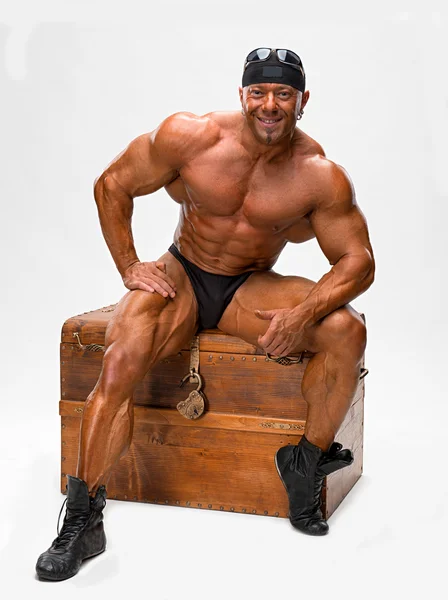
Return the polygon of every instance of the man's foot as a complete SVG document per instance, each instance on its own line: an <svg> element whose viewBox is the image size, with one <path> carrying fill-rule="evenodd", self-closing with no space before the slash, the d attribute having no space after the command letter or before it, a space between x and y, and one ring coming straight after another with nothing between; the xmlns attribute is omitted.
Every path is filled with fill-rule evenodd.
<svg viewBox="0 0 448 600"><path fill-rule="evenodd" d="M321 510L321 492L325 476L352 463L354 458L350 450L342 450L341 444L334 442L326 453L307 440L304 434L297 446L289 445L281 447L275 455L275 462L277 470L287 492L289 500L289 517L291 524L302 532L312 535L326 535L329 530L328 523L324 520Z"/></svg>
<svg viewBox="0 0 448 600"><path fill-rule="evenodd" d="M98 555L106 549L106 539L104 531L102 511L106 503L106 490L103 485L98 489L94 498L89 497L87 484L81 479L68 475L67 496L67 508L62 528L59 533L59 518L58 522L58 536L52 543L51 547L39 556L36 565L36 571L39 578L44 579L58 581L74 576L79 570L83 560ZM59 517L62 512L63 505Z"/></svg>

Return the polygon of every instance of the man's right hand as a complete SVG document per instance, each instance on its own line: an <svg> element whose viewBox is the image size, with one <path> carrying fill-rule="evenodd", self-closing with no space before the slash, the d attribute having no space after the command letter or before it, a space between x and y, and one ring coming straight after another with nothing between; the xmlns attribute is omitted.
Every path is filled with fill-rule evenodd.
<svg viewBox="0 0 448 600"><path fill-rule="evenodd" d="M166 273L166 266L163 261L141 262L140 261L132 264L127 268L122 278L125 286L130 290L137 289L152 292L157 292L164 297L175 297L176 287L175 283Z"/></svg>

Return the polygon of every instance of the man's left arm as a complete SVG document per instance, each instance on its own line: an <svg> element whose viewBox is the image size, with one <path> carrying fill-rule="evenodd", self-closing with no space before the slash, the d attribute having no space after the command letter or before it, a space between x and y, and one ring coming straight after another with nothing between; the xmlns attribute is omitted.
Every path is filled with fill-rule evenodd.
<svg viewBox="0 0 448 600"><path fill-rule="evenodd" d="M322 193L309 217L314 232L319 245L333 267L314 286L305 300L293 310L305 328L312 325L330 313L353 300L369 288L374 279L375 263L366 220L356 201L354 189L349 176L343 168L331 162L328 166L329 174Z"/></svg>

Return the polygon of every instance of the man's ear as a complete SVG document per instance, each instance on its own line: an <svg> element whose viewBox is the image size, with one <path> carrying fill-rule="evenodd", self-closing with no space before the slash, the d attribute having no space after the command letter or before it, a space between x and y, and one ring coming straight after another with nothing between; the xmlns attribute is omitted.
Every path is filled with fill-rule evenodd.
<svg viewBox="0 0 448 600"><path fill-rule="evenodd" d="M239 87L239 96L241 105L243 106L243 88L241 87Z"/></svg>
<svg viewBox="0 0 448 600"><path fill-rule="evenodd" d="M310 94L309 90L308 90L303 93L301 105L301 109L304 109L309 99Z"/></svg>

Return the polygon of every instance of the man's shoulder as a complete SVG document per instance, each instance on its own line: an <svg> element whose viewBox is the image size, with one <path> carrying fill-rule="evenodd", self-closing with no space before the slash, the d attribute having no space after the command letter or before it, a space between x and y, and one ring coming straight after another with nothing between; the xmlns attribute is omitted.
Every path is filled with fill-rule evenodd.
<svg viewBox="0 0 448 600"><path fill-rule="evenodd" d="M241 125L242 119L241 111L237 111L214 111L209 113L205 116L210 118L221 130L232 129L239 125Z"/></svg>
<svg viewBox="0 0 448 600"><path fill-rule="evenodd" d="M344 182L350 181L348 174L343 167L327 157L323 148L319 143L310 136L297 128L294 138L294 144L297 150L297 156L300 161L305 163L308 171L316 178L323 183L331 186L339 183L344 184Z"/></svg>
<svg viewBox="0 0 448 600"><path fill-rule="evenodd" d="M309 158L310 170L314 180L317 184L316 189L318 192L316 196L317 205L323 206L337 202L341 202L350 204L355 201L355 194L353 184L351 179L345 168L324 156L320 155L316 155Z"/></svg>
<svg viewBox="0 0 448 600"><path fill-rule="evenodd" d="M161 149L174 150L178 152L194 153L203 150L217 142L220 137L220 128L208 114L200 116L189 112L184 111L175 113L166 118L151 134L151 139L154 145Z"/></svg>
<svg viewBox="0 0 448 600"><path fill-rule="evenodd" d="M301 166L306 165L306 171L313 183L313 188L316 192L316 202L320 203L332 202L339 197L349 198L354 196L353 184L350 177L345 168L335 162L327 157L321 145L302 131L299 131L296 140L298 161L299 159Z"/></svg>

